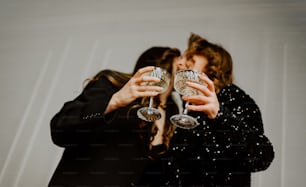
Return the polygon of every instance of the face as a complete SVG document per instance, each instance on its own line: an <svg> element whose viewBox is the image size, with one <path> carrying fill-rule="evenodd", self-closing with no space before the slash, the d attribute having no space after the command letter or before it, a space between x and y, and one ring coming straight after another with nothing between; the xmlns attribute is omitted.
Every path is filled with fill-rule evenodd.
<svg viewBox="0 0 306 187"><path fill-rule="evenodd" d="M206 67L208 63L208 62L207 58L201 55L193 55L192 58L188 59L186 57L185 52L184 55L179 58L176 62L176 64L177 70L190 69L196 70L200 72L204 72L205 74Z"/></svg>

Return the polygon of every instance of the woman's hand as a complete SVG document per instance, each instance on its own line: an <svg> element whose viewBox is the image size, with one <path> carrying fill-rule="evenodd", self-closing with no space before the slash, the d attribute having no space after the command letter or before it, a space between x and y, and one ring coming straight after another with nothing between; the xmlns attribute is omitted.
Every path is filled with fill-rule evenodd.
<svg viewBox="0 0 306 187"><path fill-rule="evenodd" d="M139 69L127 83L117 92L113 95L104 113L105 114L106 114L118 108L123 107L129 104L138 98L143 97L149 97L158 95L162 88L158 86L148 86L143 84L143 83L148 82L157 82L161 81L157 78L148 76L143 76L143 74L151 71L155 68L153 66L150 66Z"/></svg>
<svg viewBox="0 0 306 187"><path fill-rule="evenodd" d="M206 76L204 75L199 75L200 79L204 81L207 85L207 86L192 82L187 82L186 84L190 87L198 90L203 94L201 95L197 95L183 96L183 100L186 101L194 105L189 105L188 104L187 109L193 111L198 111L203 112L207 114L208 118L213 119L217 116L219 109L220 108L218 99L216 94L214 85L212 81Z"/></svg>

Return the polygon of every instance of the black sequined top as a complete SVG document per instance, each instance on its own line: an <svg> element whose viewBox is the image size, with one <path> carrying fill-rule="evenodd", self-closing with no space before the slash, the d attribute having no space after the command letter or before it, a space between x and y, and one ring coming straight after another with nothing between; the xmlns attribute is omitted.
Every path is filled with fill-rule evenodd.
<svg viewBox="0 0 306 187"><path fill-rule="evenodd" d="M177 128L171 141L170 150L159 160L162 170L160 171L163 181L161 185L172 186L231 186L235 187L244 186L250 186L250 173L267 169L274 157L274 153L272 144L264 134L262 119L260 111L254 100L236 85L231 85L222 89L218 95L221 108L216 119L210 120L202 113L193 113L201 124L193 129L189 130Z"/></svg>

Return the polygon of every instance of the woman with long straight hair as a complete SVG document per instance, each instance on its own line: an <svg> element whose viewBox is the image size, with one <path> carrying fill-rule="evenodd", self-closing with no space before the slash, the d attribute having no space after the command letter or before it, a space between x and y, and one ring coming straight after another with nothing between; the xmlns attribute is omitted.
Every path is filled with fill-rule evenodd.
<svg viewBox="0 0 306 187"><path fill-rule="evenodd" d="M176 113L177 109L169 96L172 90L172 85L164 94L158 94L162 87L144 85L143 82L155 82L160 81L156 78L142 76L143 74L152 70L156 66L160 67L166 70L171 74L176 70L173 67L175 61L180 54L179 50L175 48L163 47L152 47L144 52L139 58L136 63L133 73L129 74L107 69L99 72L92 78L88 79L87 83L81 94L74 99L65 103L59 111L52 119L50 124L52 141L58 146L65 148L61 159L49 183L49 187L84 186L132 186L140 184L154 185L150 171L153 165L155 170L161 171L160 164L155 165L150 163L157 157L168 149L170 140L168 137L173 134L174 128L169 122L166 117L166 113ZM148 97L152 96L155 98L155 106L162 112L162 118L154 122L145 122L139 119L136 114L137 109L148 104ZM172 105L175 107L166 107Z"/></svg>

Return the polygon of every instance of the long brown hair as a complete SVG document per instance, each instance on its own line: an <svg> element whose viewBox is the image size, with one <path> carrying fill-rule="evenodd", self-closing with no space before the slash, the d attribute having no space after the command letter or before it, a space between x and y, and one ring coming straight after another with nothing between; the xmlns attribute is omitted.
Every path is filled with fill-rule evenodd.
<svg viewBox="0 0 306 187"><path fill-rule="evenodd" d="M186 52L186 54L187 58L191 58L194 55L200 55L206 57L208 61L205 72L210 79L214 82L215 88L217 93L223 88L233 82L233 64L231 56L228 51L225 50L222 46L215 44L212 43L198 35L191 33L188 43L188 48Z"/></svg>
<svg viewBox="0 0 306 187"><path fill-rule="evenodd" d="M89 84L94 82L102 78L103 77L110 81L114 87L115 86L116 88L120 88L124 86L124 84L128 82L128 81L132 76L132 74L125 73L114 70L106 69L104 70L102 70L99 72L93 77L86 79L83 84L84 86L84 87Z"/></svg>
<svg viewBox="0 0 306 187"><path fill-rule="evenodd" d="M175 58L180 56L180 51L176 48L156 48L156 47L146 52L159 51L160 53L161 51L160 56L155 56L155 60L152 61L152 54L147 56L151 56L145 63L143 57L138 58L143 62L138 61L143 65L145 64L160 67L166 70L171 74L173 69L174 63ZM166 147L166 149L158 154L163 154L164 152L168 150L171 138L172 138L176 126L171 123L170 120L170 116L176 114L178 111L178 109L174 107L170 107L166 109L166 119L163 131L163 143ZM151 135L150 142L153 141L154 136L157 134L158 128L153 124L151 128ZM161 102L158 97L154 97L154 107L158 107L161 103ZM149 102L149 98L143 98L142 100L142 104L146 106L147 106ZM140 125L141 127L145 127L148 123L144 121L142 121ZM134 71L141 67L137 62ZM150 143L149 145L149 149L151 149L152 145Z"/></svg>
<svg viewBox="0 0 306 187"><path fill-rule="evenodd" d="M180 56L180 52L177 48L161 47L152 47L143 53L139 58L135 66L133 73L134 73L139 69L146 66L155 66L160 67L166 70L171 74L173 69L174 60L175 58ZM169 148L170 140L173 135L174 131L176 127L170 121L170 116L175 114L178 112L177 108L173 107L169 107L171 108L167 108L166 118L163 134L163 143L166 147L166 148L165 152ZM151 149L151 141L153 141L153 138L156 134L158 130L154 123L151 127L151 136L150 140L149 149ZM154 97L154 107L158 107L161 103L160 102L159 97ZM148 98L143 98L141 104L145 106L148 106L149 100ZM150 123L143 121L140 123L140 127L145 127ZM160 152L161 155L164 152Z"/></svg>

